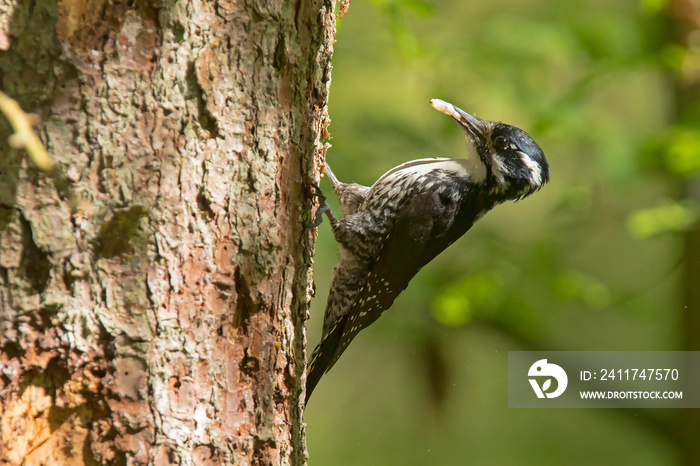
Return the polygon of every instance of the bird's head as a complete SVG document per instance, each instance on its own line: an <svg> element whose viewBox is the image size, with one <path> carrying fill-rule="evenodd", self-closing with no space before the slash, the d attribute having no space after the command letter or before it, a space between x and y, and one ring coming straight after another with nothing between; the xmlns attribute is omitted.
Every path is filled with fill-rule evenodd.
<svg viewBox="0 0 700 466"><path fill-rule="evenodd" d="M483 120L474 116L447 102L434 98L430 104L437 110L451 117L465 130L467 142L471 147L471 159L468 166L473 182L487 184L495 195L502 195L509 199L521 199L541 188L549 179L549 168L543 151L533 139L523 130L503 123Z"/></svg>

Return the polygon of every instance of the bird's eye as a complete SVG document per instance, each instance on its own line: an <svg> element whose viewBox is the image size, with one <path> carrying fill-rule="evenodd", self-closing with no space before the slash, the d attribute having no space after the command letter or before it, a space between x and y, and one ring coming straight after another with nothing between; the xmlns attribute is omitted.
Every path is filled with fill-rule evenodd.
<svg viewBox="0 0 700 466"><path fill-rule="evenodd" d="M498 150L503 150L507 148L508 147L510 143L508 139L506 137L502 136L497 136L494 140L494 147Z"/></svg>

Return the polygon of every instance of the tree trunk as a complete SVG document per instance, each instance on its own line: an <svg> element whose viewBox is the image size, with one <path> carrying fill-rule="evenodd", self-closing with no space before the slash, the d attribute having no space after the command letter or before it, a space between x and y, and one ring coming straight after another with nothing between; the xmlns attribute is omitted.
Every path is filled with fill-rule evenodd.
<svg viewBox="0 0 700 466"><path fill-rule="evenodd" d="M682 309L683 349L687 351L700 351L700 220L685 232L683 239L683 274L681 299ZM681 127L697 128L700 123L700 110L697 105L700 98L700 75L692 65L675 72L672 76L676 95L674 124ZM688 51L688 57L697 56L700 51L697 41L693 41L692 36L700 31L700 3L687 0L673 0L667 5L670 13L669 41ZM681 464L690 466L700 464L700 444L697 440L700 427L700 411L696 409L684 409L677 412L673 433L680 454ZM682 183L681 190L684 198L700 203L700 180L697 176ZM698 381L698 373L690 375L694 381Z"/></svg>
<svg viewBox="0 0 700 466"><path fill-rule="evenodd" d="M325 150L330 59L335 25L331 0L110 1L0 0L0 67L2 89L41 120L36 129L59 168L49 175L35 170L22 151L9 147L10 126L1 122L0 199L0 463L5 464L303 464L306 456L302 409L305 362L305 323L310 296L313 235L305 229L311 210L310 182L317 178Z"/></svg>

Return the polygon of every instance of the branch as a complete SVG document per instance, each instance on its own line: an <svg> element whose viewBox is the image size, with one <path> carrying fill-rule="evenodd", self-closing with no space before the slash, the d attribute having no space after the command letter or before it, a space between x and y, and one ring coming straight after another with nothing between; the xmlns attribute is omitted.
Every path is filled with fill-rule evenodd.
<svg viewBox="0 0 700 466"><path fill-rule="evenodd" d="M54 162L50 157L43 145L32 129L32 125L37 117L25 113L20 107L17 102L0 91L0 109L5 115L16 132L9 139L10 144L16 148L24 147L37 167L44 171L50 171L54 166Z"/></svg>

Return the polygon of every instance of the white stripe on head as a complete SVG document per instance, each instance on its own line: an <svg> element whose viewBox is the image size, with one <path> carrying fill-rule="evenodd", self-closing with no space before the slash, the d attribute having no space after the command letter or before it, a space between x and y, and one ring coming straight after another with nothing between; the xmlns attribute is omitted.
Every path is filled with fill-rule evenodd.
<svg viewBox="0 0 700 466"><path fill-rule="evenodd" d="M528 155L522 152L519 152L520 158L524 165L526 165L530 173L529 180L529 184L533 187L538 187L542 185L542 179L541 166Z"/></svg>

